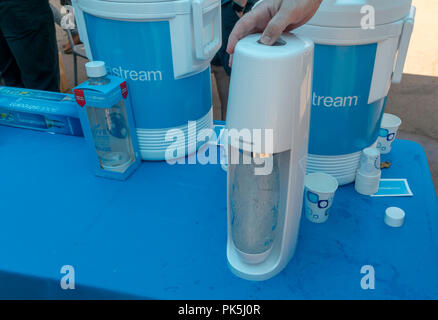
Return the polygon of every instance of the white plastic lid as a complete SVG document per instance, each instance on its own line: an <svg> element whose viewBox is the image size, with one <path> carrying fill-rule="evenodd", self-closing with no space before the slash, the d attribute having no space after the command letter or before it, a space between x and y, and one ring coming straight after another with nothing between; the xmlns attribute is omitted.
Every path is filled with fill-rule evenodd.
<svg viewBox="0 0 438 320"><path fill-rule="evenodd" d="M89 14L100 17L112 19L132 20L137 21L138 19L143 20L143 19L174 18L176 14L191 14L193 0L77 0L77 4L80 9ZM217 2L220 0L208 0Z"/></svg>
<svg viewBox="0 0 438 320"><path fill-rule="evenodd" d="M410 11L412 0L324 0L314 17L308 22L309 25L329 27L361 27L361 22L365 16L369 13L372 7L374 10L375 25L381 25L391 23L402 19L408 15Z"/></svg>
<svg viewBox="0 0 438 320"><path fill-rule="evenodd" d="M87 76L90 78L102 77L106 75L107 73L105 65L106 64L102 61L92 61L85 64L85 65Z"/></svg>
<svg viewBox="0 0 438 320"><path fill-rule="evenodd" d="M280 36L274 44L270 46L262 44L260 41L261 34L251 34L242 39L237 43L235 51L239 51L248 58L252 58L267 61L286 59L291 56L300 56L308 53L313 50L314 44L310 39L292 34L285 33Z"/></svg>
<svg viewBox="0 0 438 320"><path fill-rule="evenodd" d="M403 225L405 216L405 212L401 209L397 207L390 207L386 209L385 214L384 221L388 226L395 227L400 227Z"/></svg>

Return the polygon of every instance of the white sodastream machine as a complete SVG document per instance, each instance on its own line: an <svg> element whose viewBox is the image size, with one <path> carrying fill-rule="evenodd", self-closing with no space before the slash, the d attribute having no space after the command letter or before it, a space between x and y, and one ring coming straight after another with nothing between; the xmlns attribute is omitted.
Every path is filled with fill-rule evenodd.
<svg viewBox="0 0 438 320"><path fill-rule="evenodd" d="M105 62L108 73L126 79L130 91L141 156L145 160L160 160L176 158L196 151L206 141L196 141L196 132L213 127L210 66L210 62L221 45L221 0L72 0L80 37L90 60L100 60ZM184 136L165 136L173 129ZM171 145L174 152L169 152Z"/></svg>
<svg viewBox="0 0 438 320"><path fill-rule="evenodd" d="M238 42L234 54L229 96L226 127L228 131L228 166L227 189L228 227L227 256L230 269L239 277L250 280L266 280L278 274L287 264L294 254L301 216L308 142L314 44L310 39L285 33L273 46L267 46L259 43L260 34L248 36Z"/></svg>

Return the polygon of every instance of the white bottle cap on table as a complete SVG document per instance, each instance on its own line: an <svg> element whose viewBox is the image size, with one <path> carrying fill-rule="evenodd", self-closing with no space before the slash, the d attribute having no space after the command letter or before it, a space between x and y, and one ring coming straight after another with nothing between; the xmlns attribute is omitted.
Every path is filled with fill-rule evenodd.
<svg viewBox="0 0 438 320"><path fill-rule="evenodd" d="M386 209L385 214L384 221L388 226L395 227L400 227L403 225L405 216L405 212L401 209L397 207L390 207Z"/></svg>
<svg viewBox="0 0 438 320"><path fill-rule="evenodd" d="M105 65L106 64L102 61L92 61L85 64L85 65L87 76L90 78L104 77L107 73Z"/></svg>

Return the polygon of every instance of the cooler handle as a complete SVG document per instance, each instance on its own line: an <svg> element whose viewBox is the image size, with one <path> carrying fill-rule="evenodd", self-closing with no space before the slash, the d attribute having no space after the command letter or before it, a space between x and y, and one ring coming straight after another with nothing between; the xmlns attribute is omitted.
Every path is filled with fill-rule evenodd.
<svg viewBox="0 0 438 320"><path fill-rule="evenodd" d="M403 71L406 59L410 41L413 30L415 18L416 11L416 7L412 6L409 15L405 20L399 44L398 52L393 75L392 80L393 83L400 83L402 78Z"/></svg>
<svg viewBox="0 0 438 320"><path fill-rule="evenodd" d="M193 24L196 58L200 60L206 60L211 59L220 47L221 45L221 1L215 0L214 1L208 0L193 0L192 5ZM213 39L205 43L204 38L204 17L213 11L214 9L217 13L212 13L212 20L210 25L213 29Z"/></svg>

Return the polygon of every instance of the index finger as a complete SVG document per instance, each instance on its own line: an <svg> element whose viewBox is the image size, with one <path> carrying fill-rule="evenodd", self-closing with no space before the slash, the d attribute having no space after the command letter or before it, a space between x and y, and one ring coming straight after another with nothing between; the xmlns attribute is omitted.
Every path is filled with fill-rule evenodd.
<svg viewBox="0 0 438 320"><path fill-rule="evenodd" d="M228 39L227 50L226 50L229 54L233 54L236 45L238 41L249 34L262 31L269 21L270 17L265 17L265 13L261 5L244 15L236 24L233 29Z"/></svg>
<svg viewBox="0 0 438 320"><path fill-rule="evenodd" d="M238 41L247 35L251 33L255 29L256 23L256 18L254 15L250 14L246 14L237 22L232 31L228 39L227 49L226 50L229 54L233 54L234 53L234 49Z"/></svg>

